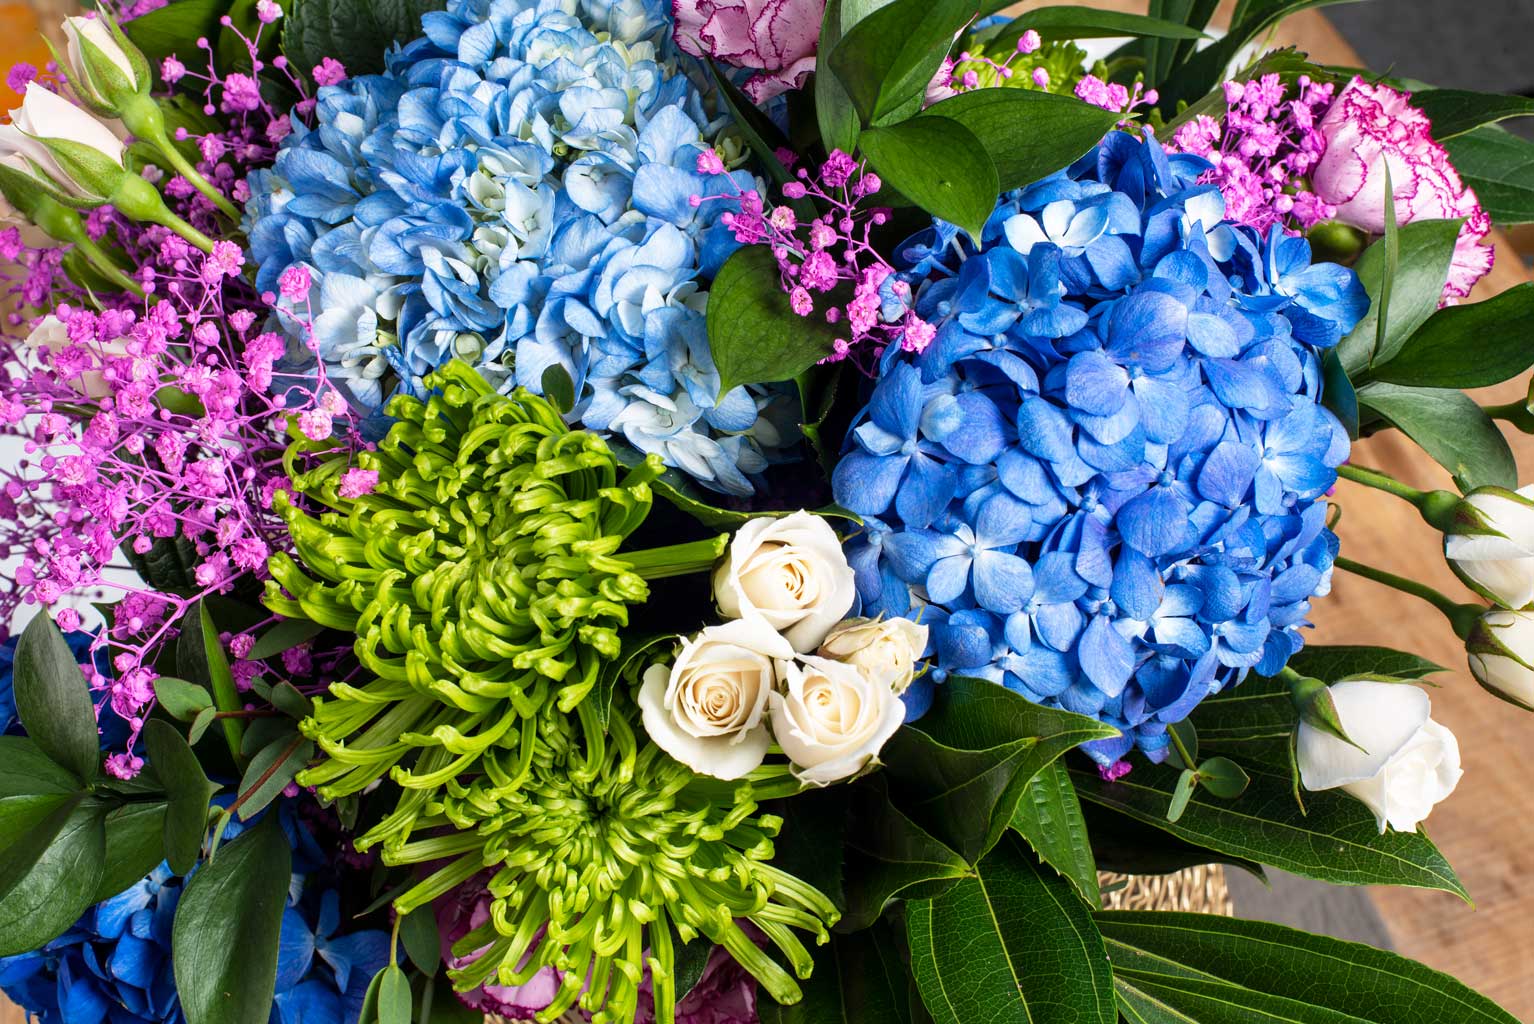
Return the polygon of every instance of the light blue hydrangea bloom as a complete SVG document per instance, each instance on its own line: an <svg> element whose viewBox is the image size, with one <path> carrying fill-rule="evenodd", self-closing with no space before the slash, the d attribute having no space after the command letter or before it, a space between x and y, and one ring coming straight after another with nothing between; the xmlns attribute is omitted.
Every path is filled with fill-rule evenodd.
<svg viewBox="0 0 1534 1024"><path fill-rule="evenodd" d="M833 478L836 500L866 520L848 547L865 613L913 617L931 625L930 671L907 695L909 717L923 714L936 685L952 673L989 678L1041 703L1096 717L1122 730L1120 738L1088 745L1091 755L1108 765L1137 746L1155 761L1167 754L1167 726L1249 672L1276 673L1299 648L1310 599L1327 591L1338 541L1326 527L1326 493L1349 449L1345 431L1321 403L1321 356L1367 312L1368 298L1351 270L1312 262L1307 241L1275 232L1266 238L1224 221L1219 191L1196 183L1202 160L1165 154L1154 140L1116 132L1069 170L1001 198L977 249L941 222L901 247L918 314L939 328L930 347L915 357L891 348Z"/></svg>
<svg viewBox="0 0 1534 1024"><path fill-rule="evenodd" d="M299 128L285 142L272 170L252 175L247 222L261 289L276 292L284 269L300 264L311 271L314 342L329 374L361 413L374 414L396 389L418 393L422 376L454 356L473 362L497 387L541 390L546 370L560 366L577 388L572 421L616 435L721 492L749 496L754 475L794 439L783 431L785 395L754 386L722 395L704 331L707 282L737 244L718 218L730 205L689 199L758 187L749 174L702 175L697 156L711 146L732 149L671 47L669 18L656 0L454 0L423 19L424 36L390 55L387 71L320 90L313 129Z"/></svg>

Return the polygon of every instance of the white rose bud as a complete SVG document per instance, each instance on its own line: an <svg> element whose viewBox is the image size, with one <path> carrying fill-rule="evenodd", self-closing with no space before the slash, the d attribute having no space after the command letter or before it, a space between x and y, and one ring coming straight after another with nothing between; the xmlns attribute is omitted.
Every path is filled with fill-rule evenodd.
<svg viewBox="0 0 1534 1024"><path fill-rule="evenodd" d="M683 644L672 666L654 665L645 672L638 698L645 730L661 749L696 772L727 780L741 778L762 763L771 741L764 715L769 695L776 686L779 659L793 657L791 647L772 628L758 620L739 620L705 629Z"/></svg>
<svg viewBox="0 0 1534 1024"><path fill-rule="evenodd" d="M796 778L819 787L855 774L868 765L900 726L904 717L904 705L884 681L870 679L852 665L815 656L804 656L798 661L779 664L784 690L770 694L770 712L774 738L793 764Z"/></svg>
<svg viewBox="0 0 1534 1024"><path fill-rule="evenodd" d="M1473 628L1467 640L1468 661L1472 674L1485 689L1499 697L1526 709L1534 710L1534 612L1491 610L1482 615Z"/></svg>
<svg viewBox="0 0 1534 1024"><path fill-rule="evenodd" d="M722 614L729 618L759 617L779 631L798 652L813 651L851 608L855 597L854 576L834 531L822 517L802 510L782 518L754 518L739 529L713 578L715 597Z"/></svg>
<svg viewBox="0 0 1534 1024"><path fill-rule="evenodd" d="M136 93L139 87L138 74L130 57L101 17L72 16L65 19L63 26L66 38L65 58L70 86L83 101L108 106L114 105L126 93Z"/></svg>
<svg viewBox="0 0 1534 1024"><path fill-rule="evenodd" d="M1462 774L1459 747L1453 733L1430 718L1429 694L1415 685L1351 679L1328 687L1342 728L1357 747L1304 721L1298 726L1297 757L1303 786L1312 791L1341 788L1366 804L1376 816L1380 830L1414 831L1436 804L1453 792Z"/></svg>
<svg viewBox="0 0 1534 1024"><path fill-rule="evenodd" d="M1445 556L1462 579L1481 595L1506 607L1520 609L1534 602L1534 484L1514 492L1494 487L1479 488L1467 496L1461 504L1469 508L1460 516L1496 532L1449 533L1445 539Z"/></svg>
<svg viewBox="0 0 1534 1024"><path fill-rule="evenodd" d="M124 144L106 123L66 99L33 82L28 84L21 107L10 112L11 124L0 126L0 154L19 153L34 162L46 178L65 194L83 199L99 200L111 195L116 182L106 179L126 174L122 167ZM80 144L93 153L101 167L91 168L55 154L46 143L49 138Z"/></svg>
<svg viewBox="0 0 1534 1024"><path fill-rule="evenodd" d="M897 695L903 693L913 681L916 663L926 648L929 628L906 618L896 617L879 619L859 618L846 619L833 628L817 651L820 656L849 664L857 668L870 680L883 681Z"/></svg>

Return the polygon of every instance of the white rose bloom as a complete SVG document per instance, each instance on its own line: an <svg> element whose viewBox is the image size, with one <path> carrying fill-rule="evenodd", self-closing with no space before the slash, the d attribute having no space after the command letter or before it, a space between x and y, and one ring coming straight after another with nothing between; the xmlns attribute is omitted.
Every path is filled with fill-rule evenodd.
<svg viewBox="0 0 1534 1024"><path fill-rule="evenodd" d="M801 510L782 518L754 518L739 529L713 578L715 597L722 614L729 618L759 617L783 634L797 652L813 651L851 608L855 597L854 575L833 528L821 517Z"/></svg>
<svg viewBox="0 0 1534 1024"><path fill-rule="evenodd" d="M1527 709L1534 710L1534 612L1491 610L1481 616L1467 640L1468 661L1472 674L1484 688L1502 698Z"/></svg>
<svg viewBox="0 0 1534 1024"><path fill-rule="evenodd" d="M1380 830L1414 831L1436 804L1453 792L1462 774L1459 747L1453 733L1430 718L1430 698L1423 689L1411 685L1364 680L1343 681L1329 687L1342 728L1357 746L1302 721L1297 736L1297 757L1303 785L1311 791L1341 788L1366 804L1375 813Z"/></svg>
<svg viewBox="0 0 1534 1024"><path fill-rule="evenodd" d="M756 620L739 620L705 629L683 644L672 666L654 665L645 672L638 698L645 729L659 747L695 771L725 780L739 779L761 764L771 741L764 715L769 695L777 684L777 662L793 653L787 642L766 624Z"/></svg>
<svg viewBox="0 0 1534 1024"><path fill-rule="evenodd" d="M795 775L803 782L821 786L851 776L869 764L904 721L904 705L883 680L871 680L851 664L808 655L778 666L785 689L770 694L770 712L774 738L795 767Z"/></svg>
<svg viewBox="0 0 1534 1024"><path fill-rule="evenodd" d="M1534 602L1534 484L1514 492L1492 487L1476 489L1463 500L1475 510L1486 525L1502 534L1448 534L1445 539L1445 556L1464 581L1484 596L1506 607L1520 609Z"/></svg>
<svg viewBox="0 0 1534 1024"><path fill-rule="evenodd" d="M928 627L902 617L876 619L862 618L846 619L833 628L817 651L820 656L853 665L871 680L883 681L897 695L903 693L913 681L916 662L925 650L928 638Z"/></svg>
<svg viewBox="0 0 1534 1024"><path fill-rule="evenodd" d="M88 42L101 51L122 74L131 88L137 88L137 79L130 59L100 17L71 16L65 19L63 27L66 35L66 58L69 79L73 87L80 88L91 80L86 71L84 42Z"/></svg>
<svg viewBox="0 0 1534 1024"><path fill-rule="evenodd" d="M83 197L93 195L88 187L75 181L60 166L42 140L50 138L62 139L88 146L121 166L125 147L123 143L108 125L66 99L33 82L28 84L21 107L10 112L11 124L0 126L0 154L19 153L33 160L49 179L65 191Z"/></svg>

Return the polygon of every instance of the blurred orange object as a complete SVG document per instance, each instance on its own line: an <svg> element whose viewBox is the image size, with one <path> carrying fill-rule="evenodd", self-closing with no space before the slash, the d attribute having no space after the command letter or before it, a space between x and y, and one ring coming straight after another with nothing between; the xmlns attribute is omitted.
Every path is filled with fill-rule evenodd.
<svg viewBox="0 0 1534 1024"><path fill-rule="evenodd" d="M0 73L7 72L13 64L21 62L32 63L41 70L52 57L44 41L36 10L30 4L4 3L0 5L0 41L4 41L4 58L0 62ZM0 76L0 102L7 110L20 105L21 96L4 83L4 78Z"/></svg>

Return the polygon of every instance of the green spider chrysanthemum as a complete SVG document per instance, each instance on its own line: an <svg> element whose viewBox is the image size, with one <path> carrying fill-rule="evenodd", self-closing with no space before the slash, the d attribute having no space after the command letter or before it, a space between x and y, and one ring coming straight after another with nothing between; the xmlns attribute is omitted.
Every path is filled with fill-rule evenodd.
<svg viewBox="0 0 1534 1024"><path fill-rule="evenodd" d="M646 965L651 971L658 1023L672 1024L675 998L673 934L684 943L701 934L727 950L780 1003L794 1003L802 996L795 979L753 942L739 924L749 919L780 949L800 979L810 976L813 960L793 929L807 930L823 943L838 912L820 891L770 864L781 818L758 812L758 801L798 789L785 766L765 766L740 783L725 783L696 775L645 738L631 700L619 693L605 734L551 710L541 719L523 782L512 777L524 769L511 751L491 751L482 759L483 777L450 783L421 818L421 826L457 830L383 851L386 864L447 862L395 901L396 910L408 914L490 867L491 920L456 943L455 954L474 957L469 965L451 973L456 988L524 984L545 966L562 971L560 995L537 1019L553 1020L574 1006L594 1014L594 1024L632 1021Z"/></svg>
<svg viewBox="0 0 1534 1024"><path fill-rule="evenodd" d="M432 398L396 397L388 408L397 421L375 451L359 453L356 465L379 476L368 494L343 485L349 460L325 456L305 472L298 462L327 444L299 442L287 459L295 493L332 511L312 516L280 493L276 504L293 536L296 557L273 557L265 602L274 611L356 634L355 653L370 682L333 684L302 727L325 756L298 776L327 799L357 792L386 774L404 790L395 811L357 840L357 847L404 844L432 793L488 758L514 751L512 777L525 775L540 712L548 706L589 717L585 702L605 666L618 656L629 605L647 598L646 578L710 565L720 546L715 542L629 553L618 549L649 512L652 481L663 468L654 458L631 470L620 465L605 441L590 432L569 430L551 403L521 390L509 398L496 393L467 364L452 363L425 379Z"/></svg>

